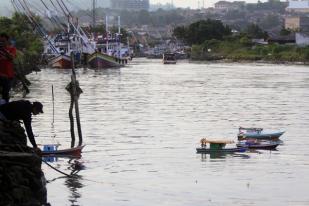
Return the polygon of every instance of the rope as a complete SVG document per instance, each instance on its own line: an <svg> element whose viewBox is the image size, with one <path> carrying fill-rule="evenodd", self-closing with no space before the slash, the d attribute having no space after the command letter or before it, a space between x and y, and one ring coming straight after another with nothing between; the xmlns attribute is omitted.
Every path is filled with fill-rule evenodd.
<svg viewBox="0 0 309 206"><path fill-rule="evenodd" d="M49 164L48 162L42 159L42 163L43 162L51 168L60 173L68 177L77 177L77 175L73 174L71 175L61 171L61 170L58 169Z"/></svg>

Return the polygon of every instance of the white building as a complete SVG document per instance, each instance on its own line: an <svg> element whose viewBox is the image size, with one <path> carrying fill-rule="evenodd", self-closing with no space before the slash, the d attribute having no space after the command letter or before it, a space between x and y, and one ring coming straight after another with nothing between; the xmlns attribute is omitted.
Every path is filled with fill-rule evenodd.
<svg viewBox="0 0 309 206"><path fill-rule="evenodd" d="M309 44L309 36L308 34L300 33L296 33L295 37L296 43L297 45L302 46L308 46Z"/></svg>

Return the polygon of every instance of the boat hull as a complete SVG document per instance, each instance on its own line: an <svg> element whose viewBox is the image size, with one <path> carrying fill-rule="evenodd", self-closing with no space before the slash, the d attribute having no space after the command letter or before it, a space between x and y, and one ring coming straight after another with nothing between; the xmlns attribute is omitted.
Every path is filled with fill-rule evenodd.
<svg viewBox="0 0 309 206"><path fill-rule="evenodd" d="M72 148L60 150L43 151L42 150L42 155L43 157L50 156L69 156L80 157L82 152L83 147L84 149L84 144L83 146L80 146Z"/></svg>
<svg viewBox="0 0 309 206"><path fill-rule="evenodd" d="M115 59L114 57L104 54L98 52L94 52L96 53L91 54L88 59L88 64L90 68L97 69L103 69L114 68L118 68L122 66L122 64L118 63Z"/></svg>
<svg viewBox="0 0 309 206"><path fill-rule="evenodd" d="M280 143L265 143L261 144L257 143L251 143L253 144L249 143L249 144L242 143L240 144L236 144L237 147L242 148L240 147L245 147L249 149L257 149L268 150L272 150L276 149L279 144Z"/></svg>
<svg viewBox="0 0 309 206"><path fill-rule="evenodd" d="M201 148L196 148L197 153L229 153L240 152L244 152L248 149L245 147L240 147L232 148L216 149L205 148L199 147Z"/></svg>
<svg viewBox="0 0 309 206"><path fill-rule="evenodd" d="M70 69L72 68L72 64L71 57L66 55L61 55L57 56L49 60L49 66L50 64L52 68L65 69Z"/></svg>
<svg viewBox="0 0 309 206"><path fill-rule="evenodd" d="M176 64L176 61L163 60L163 64Z"/></svg>
<svg viewBox="0 0 309 206"><path fill-rule="evenodd" d="M272 133L255 133L249 134L251 133L242 134L238 134L238 138L239 140L251 138L252 139L261 139L274 140L278 140L280 136L284 134L284 132L276 132Z"/></svg>

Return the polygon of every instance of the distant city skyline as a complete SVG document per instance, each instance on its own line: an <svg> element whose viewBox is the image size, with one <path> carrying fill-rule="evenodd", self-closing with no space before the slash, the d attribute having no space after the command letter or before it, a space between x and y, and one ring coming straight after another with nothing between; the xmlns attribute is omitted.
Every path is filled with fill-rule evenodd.
<svg viewBox="0 0 309 206"><path fill-rule="evenodd" d="M221 1L219 0L149 0L151 5L158 4L167 4L167 3L171 4L173 2L174 7L191 8L191 9L213 7L216 2ZM3 16L10 15L14 10L11 4L11 0L0 0L0 16ZM80 8L87 8L88 4L90 9L91 7L91 0L65 0L64 2L68 3L72 3L81 4ZM104 4L105 6L107 1L109 0L97 0L97 4L99 7ZM251 3L255 3L259 0L245 0L245 2ZM30 1L34 2L39 0L30 0ZM229 1L235 1L233 0L226 0ZM262 0L263 2L268 0ZM79 8L74 8L77 9Z"/></svg>
<svg viewBox="0 0 309 206"><path fill-rule="evenodd" d="M160 3L163 4L170 3L170 5L173 1L174 6L177 7L182 7L186 8L189 7L193 9L205 7L203 8L212 7L213 7L216 2L221 1L219 0L150 0L150 4L156 4ZM259 1L257 0L245 0L245 2L251 3L255 3ZM225 0L228 1L238 1L236 0ZM268 0L262 0L262 2L266 1Z"/></svg>

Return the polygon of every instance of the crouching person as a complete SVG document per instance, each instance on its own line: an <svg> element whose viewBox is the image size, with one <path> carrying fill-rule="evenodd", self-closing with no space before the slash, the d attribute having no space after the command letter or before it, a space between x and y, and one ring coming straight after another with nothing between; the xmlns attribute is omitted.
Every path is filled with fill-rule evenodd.
<svg viewBox="0 0 309 206"><path fill-rule="evenodd" d="M31 123L32 121L32 114L35 115L39 115L37 114L43 113L43 105L39 102L35 102L31 103L30 101L24 100L20 100L18 101L14 101L4 104L0 105L0 119L13 121L17 121L22 120L29 140L31 143L33 147L35 152L36 152L40 155L41 151L37 146L32 129Z"/></svg>

